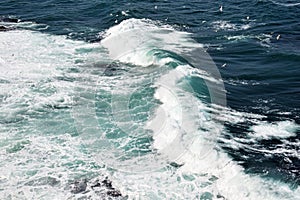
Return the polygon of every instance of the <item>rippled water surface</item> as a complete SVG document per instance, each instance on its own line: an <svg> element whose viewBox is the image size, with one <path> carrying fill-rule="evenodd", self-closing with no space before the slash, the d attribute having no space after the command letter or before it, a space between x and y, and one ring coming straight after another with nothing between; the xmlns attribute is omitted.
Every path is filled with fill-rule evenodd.
<svg viewBox="0 0 300 200"><path fill-rule="evenodd" d="M292 199L299 199L300 169L300 2L296 0L288 1L275 0L235 1L149 1L53 0L43 1L18 0L1 0L0 6L0 199Z"/></svg>

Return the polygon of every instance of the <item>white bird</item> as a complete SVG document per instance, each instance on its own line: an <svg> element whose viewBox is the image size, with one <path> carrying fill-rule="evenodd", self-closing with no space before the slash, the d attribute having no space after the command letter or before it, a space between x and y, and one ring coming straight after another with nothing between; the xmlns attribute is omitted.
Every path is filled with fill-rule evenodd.
<svg viewBox="0 0 300 200"><path fill-rule="evenodd" d="M223 12L223 6L220 6L219 11L222 12Z"/></svg>
<svg viewBox="0 0 300 200"><path fill-rule="evenodd" d="M279 40L279 39L281 35L279 35L281 34L277 35L276 39Z"/></svg>

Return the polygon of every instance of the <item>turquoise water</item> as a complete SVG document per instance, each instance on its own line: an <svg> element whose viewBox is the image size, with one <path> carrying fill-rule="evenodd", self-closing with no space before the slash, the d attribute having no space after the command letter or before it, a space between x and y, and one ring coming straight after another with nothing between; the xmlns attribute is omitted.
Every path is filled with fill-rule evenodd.
<svg viewBox="0 0 300 200"><path fill-rule="evenodd" d="M0 2L0 25L12 30L0 32L0 158L0 199L295 199L299 198L299 132L300 128L299 113L299 55L299 2L295 1L196 1L156 1L152 2L126 1L17 1L4 0Z"/></svg>

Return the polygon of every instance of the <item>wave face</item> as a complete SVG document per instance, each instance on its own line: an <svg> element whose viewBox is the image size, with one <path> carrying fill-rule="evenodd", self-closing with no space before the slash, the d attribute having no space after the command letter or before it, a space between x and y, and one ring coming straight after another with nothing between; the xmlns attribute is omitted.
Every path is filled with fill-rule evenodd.
<svg viewBox="0 0 300 200"><path fill-rule="evenodd" d="M1 159L0 166L1 198L55 199L80 198L113 198L104 186L100 191L94 191L92 182L100 178L108 177L124 198L139 199L297 199L299 195L299 188L276 178L248 172L236 157L251 160L250 156L265 155L269 157L284 156L289 165L291 176L297 177L297 166L294 161L299 158L299 142L295 138L300 127L293 120L282 120L275 123L267 122L264 115L238 111L226 107L225 89L221 77L203 45L195 41L190 34L152 20L131 18L106 30L100 43L90 43L68 39L64 36L56 36L29 30L14 30L0 33L0 47L6 51L0 51L0 88L1 106L0 115ZM72 192L75 181L86 179L88 189L84 192ZM243 135L235 136L232 126L245 130ZM277 140L276 148L268 148L262 144ZM257 162L267 161L262 159Z"/></svg>

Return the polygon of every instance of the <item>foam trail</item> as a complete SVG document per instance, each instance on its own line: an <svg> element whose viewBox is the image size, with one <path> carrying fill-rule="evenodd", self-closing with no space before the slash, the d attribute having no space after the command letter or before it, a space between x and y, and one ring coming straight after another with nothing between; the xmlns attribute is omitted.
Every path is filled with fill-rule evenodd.
<svg viewBox="0 0 300 200"><path fill-rule="evenodd" d="M287 2L289 3L283 3L279 1L271 0L271 2L277 5L279 5L287 7L297 6L300 5L300 2L292 3Z"/></svg>
<svg viewBox="0 0 300 200"><path fill-rule="evenodd" d="M281 121L273 124L267 123L262 123L258 125L253 126L252 129L254 133L249 136L259 139L281 138L287 138L291 137L296 136L296 131L299 130L300 126L299 125L294 123L295 122L287 121Z"/></svg>

